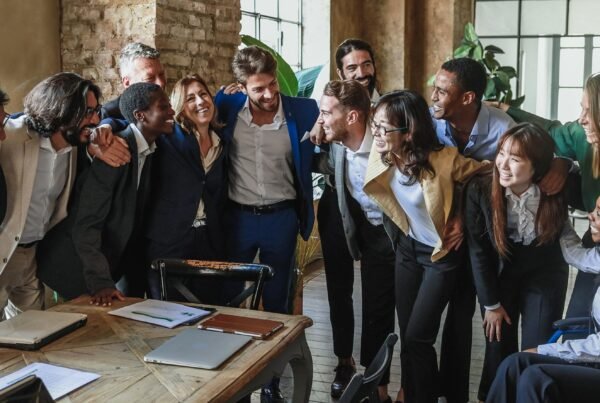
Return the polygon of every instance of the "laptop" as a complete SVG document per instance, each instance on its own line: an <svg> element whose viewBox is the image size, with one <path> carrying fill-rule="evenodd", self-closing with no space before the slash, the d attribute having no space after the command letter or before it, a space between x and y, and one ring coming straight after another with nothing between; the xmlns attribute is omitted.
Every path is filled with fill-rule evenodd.
<svg viewBox="0 0 600 403"><path fill-rule="evenodd" d="M191 328L182 331L174 337L168 340L156 349L147 354L143 359L147 362L182 366L205 369L215 369L245 345L252 339L250 336L213 332Z"/></svg>
<svg viewBox="0 0 600 403"><path fill-rule="evenodd" d="M72 313L48 311L29 310L22 313L15 317L0 323L0 347L6 347L27 350L35 350L47 344L80 327L84 326L87 320L87 315L79 313Z"/></svg>

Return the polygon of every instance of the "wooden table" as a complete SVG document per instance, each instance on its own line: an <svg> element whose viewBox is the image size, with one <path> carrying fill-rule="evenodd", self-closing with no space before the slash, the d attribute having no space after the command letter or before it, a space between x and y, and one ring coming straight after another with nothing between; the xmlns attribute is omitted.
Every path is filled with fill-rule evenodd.
<svg viewBox="0 0 600 403"><path fill-rule="evenodd" d="M308 402L312 385L312 357L305 338L304 329L312 325L312 320L304 316L293 316L241 309L218 307L218 312L284 321L284 328L265 340L254 340L224 363L218 370L206 370L147 363L143 361L143 356L186 327L170 329L106 314L111 310L139 301L135 299L114 303L112 307L98 307L89 304L89 298L81 297L70 302L52 307L54 311L84 313L88 315L87 325L36 351L29 352L4 348L0 349L0 374L4 375L17 370L33 362L44 362L101 374L100 378L63 398L63 402L95 401L106 402L160 402L183 401L206 402L234 402L265 384L275 375L281 375L286 364L291 363L294 379L294 391L293 402Z"/></svg>

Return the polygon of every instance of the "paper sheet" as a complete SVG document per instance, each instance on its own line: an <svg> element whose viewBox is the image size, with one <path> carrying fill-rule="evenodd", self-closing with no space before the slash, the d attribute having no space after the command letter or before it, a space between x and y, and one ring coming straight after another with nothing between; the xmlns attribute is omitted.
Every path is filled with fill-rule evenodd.
<svg viewBox="0 0 600 403"><path fill-rule="evenodd" d="M81 387L99 378L99 374L81 371L53 365L42 363L33 363L15 372L0 378L0 389L3 389L18 382L23 379L31 375L34 375L42 379L52 398L56 400Z"/></svg>
<svg viewBox="0 0 600 403"><path fill-rule="evenodd" d="M170 302L149 299L141 302L123 307L109 312L109 314L158 325L169 328L173 328L184 323L193 322L213 312L207 310L189 307L184 305Z"/></svg>

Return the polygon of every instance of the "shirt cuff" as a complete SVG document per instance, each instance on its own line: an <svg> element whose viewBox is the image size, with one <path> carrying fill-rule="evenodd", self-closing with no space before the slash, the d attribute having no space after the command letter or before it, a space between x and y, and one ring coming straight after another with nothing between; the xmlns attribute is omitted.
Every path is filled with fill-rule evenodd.
<svg viewBox="0 0 600 403"><path fill-rule="evenodd" d="M501 308L501 303L499 302L493 305L489 305L491 306L484 305L484 308L488 311L494 310L499 308L500 306Z"/></svg>

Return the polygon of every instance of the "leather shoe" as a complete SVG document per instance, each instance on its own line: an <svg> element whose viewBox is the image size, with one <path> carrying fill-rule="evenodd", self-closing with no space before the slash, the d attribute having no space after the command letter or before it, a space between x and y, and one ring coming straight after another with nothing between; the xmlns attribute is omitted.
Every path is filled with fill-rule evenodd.
<svg viewBox="0 0 600 403"><path fill-rule="evenodd" d="M261 395L260 399L261 403L285 403L285 399L279 387L279 382L273 382L268 385L263 386L261 389Z"/></svg>
<svg viewBox="0 0 600 403"><path fill-rule="evenodd" d="M334 398L339 398L343 393L354 374L356 373L356 369L354 365L346 364L339 364L335 369L336 375L332 384L331 385L331 396Z"/></svg>

